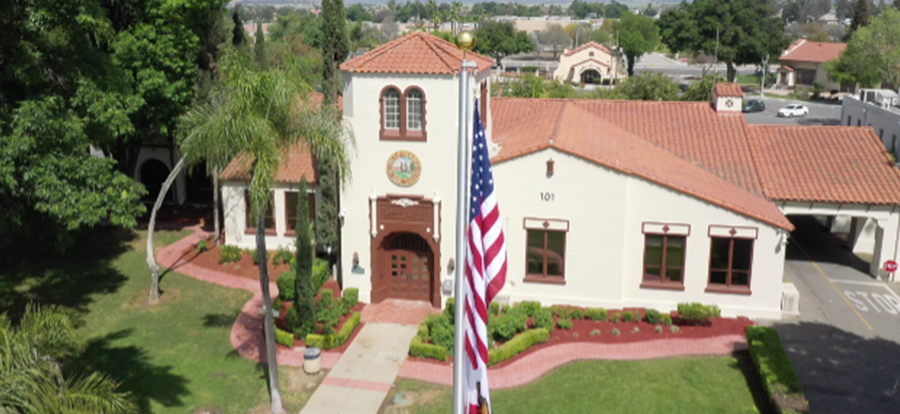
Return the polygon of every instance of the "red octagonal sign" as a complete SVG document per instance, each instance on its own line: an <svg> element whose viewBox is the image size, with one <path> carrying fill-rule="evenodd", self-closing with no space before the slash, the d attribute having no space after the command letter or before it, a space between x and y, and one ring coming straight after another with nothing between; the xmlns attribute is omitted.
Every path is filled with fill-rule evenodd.
<svg viewBox="0 0 900 414"><path fill-rule="evenodd" d="M898 270L898 264L896 261L892 260L887 260L884 264L883 269L884 267L885 272L892 273Z"/></svg>

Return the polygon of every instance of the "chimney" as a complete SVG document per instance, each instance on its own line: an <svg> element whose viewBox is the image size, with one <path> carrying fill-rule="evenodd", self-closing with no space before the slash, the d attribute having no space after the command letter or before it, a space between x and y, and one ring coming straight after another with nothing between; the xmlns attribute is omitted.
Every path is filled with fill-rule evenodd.
<svg viewBox="0 0 900 414"><path fill-rule="evenodd" d="M738 83L720 83L715 85L712 95L712 105L716 112L722 114L737 113L741 113L742 107L742 101L743 93Z"/></svg>

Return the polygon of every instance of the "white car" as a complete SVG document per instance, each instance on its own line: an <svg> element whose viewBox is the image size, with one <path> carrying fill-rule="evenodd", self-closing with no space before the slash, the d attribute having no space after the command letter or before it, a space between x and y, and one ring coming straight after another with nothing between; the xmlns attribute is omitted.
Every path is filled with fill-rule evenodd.
<svg viewBox="0 0 900 414"><path fill-rule="evenodd" d="M808 115L809 111L805 105L797 104L790 104L785 107L778 110L777 115L779 117L792 117L799 116L803 117Z"/></svg>

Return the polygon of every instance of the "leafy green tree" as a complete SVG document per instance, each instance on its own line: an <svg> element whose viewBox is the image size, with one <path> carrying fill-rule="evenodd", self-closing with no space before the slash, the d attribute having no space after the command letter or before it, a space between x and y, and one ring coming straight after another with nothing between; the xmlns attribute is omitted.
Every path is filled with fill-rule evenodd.
<svg viewBox="0 0 900 414"><path fill-rule="evenodd" d="M486 21L481 23L475 33L476 40L474 50L479 53L494 57L498 66L502 66L502 58L513 54L529 52L533 50L534 46L529 39L526 32L516 30L512 22L505 21L501 22L497 21Z"/></svg>
<svg viewBox="0 0 900 414"><path fill-rule="evenodd" d="M322 6L323 27L322 25L323 39L322 46L324 61L325 103L331 105L336 102L338 91L338 77L339 65L347 58L349 51L349 38L346 23L346 12L342 0L324 0Z"/></svg>
<svg viewBox="0 0 900 414"><path fill-rule="evenodd" d="M243 26L243 22L240 15L241 6L239 3L234 9L232 15L233 24L233 28L232 45L236 46L236 47L244 45L246 41Z"/></svg>
<svg viewBox="0 0 900 414"><path fill-rule="evenodd" d="M758 64L767 56L779 56L790 41L784 33L784 25L774 14L773 10L764 2L757 0L697 0L691 3L683 3L677 8L663 13L657 23L660 29L661 40L673 52L703 53L709 56L718 56L718 61L723 62L727 65L727 79L733 82L736 76L735 65L748 64Z"/></svg>
<svg viewBox="0 0 900 414"><path fill-rule="evenodd" d="M846 35L844 40L847 41L851 38L860 27L864 27L869 25L871 17L871 7L870 0L857 0L853 9L853 14L850 27Z"/></svg>
<svg viewBox="0 0 900 414"><path fill-rule="evenodd" d="M318 49L322 49L323 41L322 25L323 19L317 17L315 14L303 11L288 11L277 16L274 24L269 29L269 39L273 41L278 40L291 41L294 37L299 36L299 40L308 45Z"/></svg>
<svg viewBox="0 0 900 414"><path fill-rule="evenodd" d="M654 51L659 43L659 30L653 18L648 16L636 15L629 12L625 12L614 26L618 34L618 43L628 59L628 72L629 76L634 75L634 66L637 61L643 54Z"/></svg>
<svg viewBox="0 0 900 414"><path fill-rule="evenodd" d="M560 24L550 24L543 30L536 33L536 39L541 46L546 46L552 48L554 59L557 59L559 53L571 44L571 40L565 29Z"/></svg>
<svg viewBox="0 0 900 414"><path fill-rule="evenodd" d="M267 70L269 66L268 57L266 47L265 36L262 29L262 25L258 20L257 27L255 37L254 54L255 52L257 66L259 65L260 70Z"/></svg>
<svg viewBox="0 0 900 414"><path fill-rule="evenodd" d="M616 87L617 92L622 95L625 99L632 100L661 100L668 101L677 100L679 90L677 85L671 78L664 74L651 72L644 72L636 76L631 76L627 80Z"/></svg>
<svg viewBox="0 0 900 414"><path fill-rule="evenodd" d="M373 18L372 14L364 7L360 4L354 4L349 7L346 12L348 20L355 22L360 22L367 21L371 22Z"/></svg>
<svg viewBox="0 0 900 414"><path fill-rule="evenodd" d="M304 104L302 99L309 91L309 86L298 82L298 78L289 75L286 71L274 68L267 71L253 70L244 54L230 51L222 59L223 94L211 103L194 108L184 119L188 132L180 142L182 148L189 148L191 139L195 144L217 136L216 145L224 152L245 154L242 159L249 171L249 217L256 225L256 247L259 263L267 263L265 236L265 213L271 202L275 175L282 162L282 156L290 146L304 142L318 160L330 159L344 171L347 167L349 158L347 152L353 140L341 123L335 109L327 105L312 106ZM278 387L273 316L271 312L266 312L264 322L272 412L280 413L282 409ZM264 309L271 310L267 266L259 266L263 305Z"/></svg>
<svg viewBox="0 0 900 414"><path fill-rule="evenodd" d="M687 101L712 102L712 90L717 82L713 75L705 75L701 80L691 83L685 91L681 98L683 101ZM718 82L725 82L724 78L719 77Z"/></svg>
<svg viewBox="0 0 900 414"><path fill-rule="evenodd" d="M53 306L41 307L28 305L19 326L14 326L5 314L0 314L0 407L4 413L29 414L62 413L93 413L104 414L137 413L137 408L126 393L117 391L117 384L105 376L95 373L79 377L63 375L60 359L69 355L77 348L75 326L65 309Z"/></svg>
<svg viewBox="0 0 900 414"><path fill-rule="evenodd" d="M846 48L837 59L827 62L825 66L830 78L840 83L859 84L864 87L875 87L885 83L892 85L900 85L900 10L889 8L879 16L873 18L871 24L864 27L860 27L848 43Z"/></svg>
<svg viewBox="0 0 900 414"><path fill-rule="evenodd" d="M847 18L852 18L853 0L835 0L834 7L836 18L841 21Z"/></svg>
<svg viewBox="0 0 900 414"><path fill-rule="evenodd" d="M296 273L295 288L295 300L287 316L287 323L301 339L305 339L306 335L314 332L316 319L315 310L315 297L316 293L313 281L313 252L315 239L310 230L311 224L309 219L308 203L304 202L307 192L306 177L302 176L300 181L296 224L295 229L296 234L295 245L295 269Z"/></svg>

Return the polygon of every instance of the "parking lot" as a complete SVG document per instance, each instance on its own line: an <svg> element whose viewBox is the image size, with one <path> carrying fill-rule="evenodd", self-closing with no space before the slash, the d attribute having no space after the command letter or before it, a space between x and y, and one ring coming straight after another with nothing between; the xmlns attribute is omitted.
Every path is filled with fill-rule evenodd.
<svg viewBox="0 0 900 414"><path fill-rule="evenodd" d="M799 318L779 322L775 325L802 383L813 413L900 413L900 283L889 283L875 279L867 274L868 262L852 253L843 240L830 234L814 217L792 217L796 229L791 236L786 254L785 279L795 284L801 295Z"/></svg>
<svg viewBox="0 0 900 414"><path fill-rule="evenodd" d="M769 96L760 97L755 94L746 94L744 100L761 100L765 103L766 107L765 111L761 112L749 113L744 114L747 122L751 124L770 124L803 125L840 125L841 106L837 104L811 103L795 100L767 97ZM780 118L776 115L778 110L789 104L801 104L806 105L809 109L809 115L805 117L789 118Z"/></svg>

